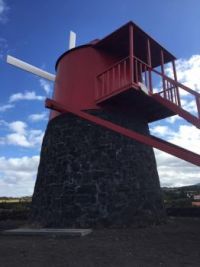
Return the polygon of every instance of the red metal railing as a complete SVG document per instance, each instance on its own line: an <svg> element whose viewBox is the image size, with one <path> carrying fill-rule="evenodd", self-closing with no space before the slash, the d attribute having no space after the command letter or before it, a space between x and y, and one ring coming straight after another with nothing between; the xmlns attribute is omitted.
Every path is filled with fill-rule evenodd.
<svg viewBox="0 0 200 267"><path fill-rule="evenodd" d="M129 69L130 71L129 57L127 57L114 64L104 71L97 76L96 83L95 100L100 100L106 96L112 95L125 88L129 85L130 87L130 82Z"/></svg>
<svg viewBox="0 0 200 267"><path fill-rule="evenodd" d="M157 76L162 77L162 86L163 90L156 93L158 94L165 99L175 104L181 108L185 109L184 104L183 95L188 94L186 95L190 96L190 101L194 101L194 106L196 106L196 111L194 115L196 115L197 118L200 118L200 95L198 92L194 91L188 87L170 78L169 77L158 72L157 70L152 69L148 71L156 74Z"/></svg>
<svg viewBox="0 0 200 267"><path fill-rule="evenodd" d="M167 85L166 89L160 92L157 93L163 98L166 99L171 102L181 107L181 104L179 94L178 88L171 84L172 83L167 83ZM172 86L169 86L170 85Z"/></svg>
<svg viewBox="0 0 200 267"><path fill-rule="evenodd" d="M137 84L139 83L137 82L142 82L151 92L153 91L152 82L150 67L149 65L148 65L144 62L138 58L137 57L133 57L133 67L134 65L133 72L133 82Z"/></svg>
<svg viewBox="0 0 200 267"><path fill-rule="evenodd" d="M136 57L133 57L131 62L130 57L127 57L111 66L103 72L98 75L96 80L97 84L96 83L95 100L97 101L101 101L122 91L132 86L139 89L139 82L143 83L146 87L150 94L156 94L169 101L179 107L184 109L183 99L181 103L181 96L186 93L193 97L193 101L195 101L196 109L195 115L200 119L200 94L184 85L176 81L151 67L146 63ZM131 76L130 69L130 61L133 65L133 73ZM158 86L159 84L159 88L155 88Z"/></svg>

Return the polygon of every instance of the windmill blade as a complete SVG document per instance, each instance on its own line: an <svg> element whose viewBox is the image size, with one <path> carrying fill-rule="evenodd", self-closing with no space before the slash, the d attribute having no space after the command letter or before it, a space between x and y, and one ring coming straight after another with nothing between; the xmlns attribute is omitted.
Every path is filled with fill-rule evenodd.
<svg viewBox="0 0 200 267"><path fill-rule="evenodd" d="M55 81L55 75L54 75L43 70L32 65L27 63L12 56L8 55L7 56L7 63L8 63L14 66L22 69L26 71L34 74L43 78L51 81Z"/></svg>
<svg viewBox="0 0 200 267"><path fill-rule="evenodd" d="M76 44L76 33L72 31L70 31L69 42L69 50L73 48L75 48Z"/></svg>

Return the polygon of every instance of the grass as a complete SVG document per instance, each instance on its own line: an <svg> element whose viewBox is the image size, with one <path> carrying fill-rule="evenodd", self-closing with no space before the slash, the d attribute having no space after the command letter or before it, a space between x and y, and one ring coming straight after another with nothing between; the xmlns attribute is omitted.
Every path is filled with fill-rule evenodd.
<svg viewBox="0 0 200 267"><path fill-rule="evenodd" d="M0 199L0 203L18 203L22 201L19 199Z"/></svg>

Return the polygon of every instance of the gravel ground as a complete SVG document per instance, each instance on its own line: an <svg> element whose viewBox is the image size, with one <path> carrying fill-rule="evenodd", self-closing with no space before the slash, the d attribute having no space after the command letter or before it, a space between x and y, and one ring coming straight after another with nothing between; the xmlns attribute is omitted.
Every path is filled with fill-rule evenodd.
<svg viewBox="0 0 200 267"><path fill-rule="evenodd" d="M111 229L100 229L94 230L92 234L84 237L76 237L70 238L63 237L15 236L8 236L0 235L0 267L56 267L122 267L146 267L150 266L155 267L159 266L174 267L194 267L200 267L200 218L169 218L168 223L164 225L145 228ZM10 221L4 222L0 221L0 232L4 229L16 227L25 223L23 222Z"/></svg>

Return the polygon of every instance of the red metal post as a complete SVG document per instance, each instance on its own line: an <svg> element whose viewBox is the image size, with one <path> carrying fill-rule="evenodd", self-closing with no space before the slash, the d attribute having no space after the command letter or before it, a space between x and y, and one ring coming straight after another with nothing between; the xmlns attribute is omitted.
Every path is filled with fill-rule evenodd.
<svg viewBox="0 0 200 267"><path fill-rule="evenodd" d="M151 51L150 41L148 37L147 42L148 56L148 64L150 68L148 69L149 79L149 89L151 93L153 93L152 82L152 77L151 70L152 66Z"/></svg>
<svg viewBox="0 0 200 267"><path fill-rule="evenodd" d="M112 70L112 93L114 91L115 87L115 82L116 84L115 77L115 67L113 67Z"/></svg>
<svg viewBox="0 0 200 267"><path fill-rule="evenodd" d="M198 117L200 120L200 96L196 96L195 99L196 97L196 103L197 107Z"/></svg>
<svg viewBox="0 0 200 267"><path fill-rule="evenodd" d="M104 93L104 95L106 95L110 93L110 73L109 75L110 70L108 70L106 74L106 89Z"/></svg>
<svg viewBox="0 0 200 267"><path fill-rule="evenodd" d="M124 75L123 73L124 77L124 85L128 84L127 83L126 69L126 59L123 63Z"/></svg>
<svg viewBox="0 0 200 267"><path fill-rule="evenodd" d="M174 80L177 81L177 75L176 70L175 61L173 59L172 64L173 68Z"/></svg>
<svg viewBox="0 0 200 267"><path fill-rule="evenodd" d="M119 62L118 67L118 88L122 87L121 86L121 67Z"/></svg>
<svg viewBox="0 0 200 267"><path fill-rule="evenodd" d="M164 76L165 75L164 70L164 54L162 48L161 51L161 66L162 78L163 84L164 98L166 98L166 90L165 92L166 88Z"/></svg>
<svg viewBox="0 0 200 267"><path fill-rule="evenodd" d="M138 73L138 63L139 61L135 59L134 60L135 76L134 81L134 82L138 83L139 78L137 77L139 76Z"/></svg>
<svg viewBox="0 0 200 267"><path fill-rule="evenodd" d="M147 43L148 55L148 64L151 68L152 67L151 58L151 50L150 41L151 40L147 39Z"/></svg>
<svg viewBox="0 0 200 267"><path fill-rule="evenodd" d="M132 24L130 24L129 29L129 55L130 59L129 57L130 63L130 80L132 84L134 81L134 42L133 44L134 40L133 33L134 29Z"/></svg>
<svg viewBox="0 0 200 267"><path fill-rule="evenodd" d="M177 83L177 76L175 62L173 59L172 63L173 69L174 79ZM179 89L177 85L176 88L176 92L178 104L178 106L181 106L181 101L180 100Z"/></svg>

